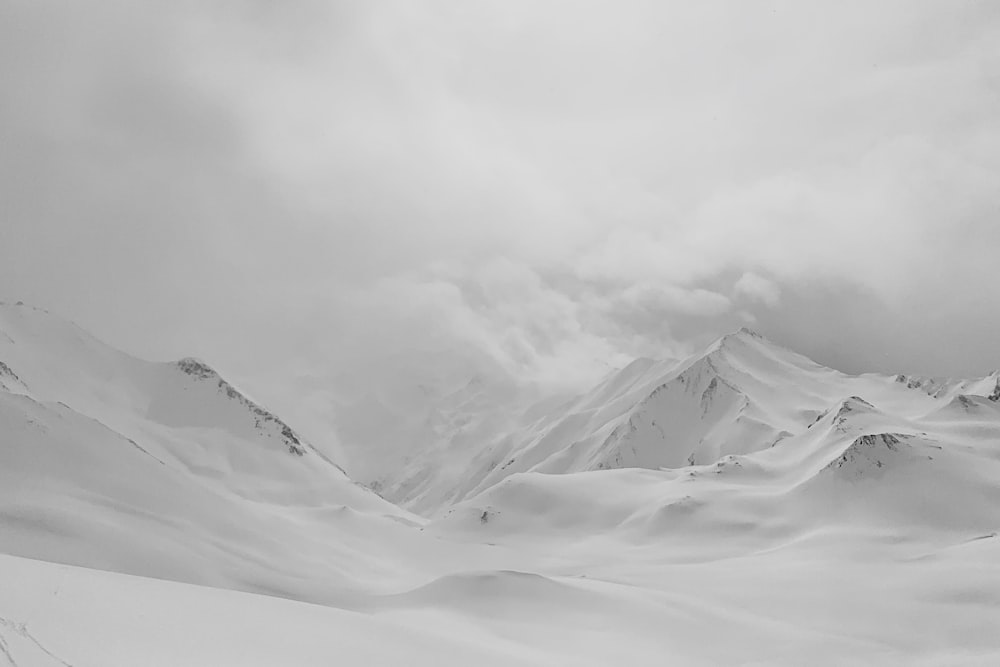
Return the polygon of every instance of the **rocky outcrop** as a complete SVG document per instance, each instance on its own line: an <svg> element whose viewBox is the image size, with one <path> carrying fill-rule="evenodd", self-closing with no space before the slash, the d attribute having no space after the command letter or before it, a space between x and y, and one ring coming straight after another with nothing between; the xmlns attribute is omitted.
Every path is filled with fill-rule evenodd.
<svg viewBox="0 0 1000 667"><path fill-rule="evenodd" d="M230 399L242 404L254 419L256 429L263 431L269 427L273 427L281 437L290 454L301 456L305 454L306 446L300 437L292 428L270 412L246 397L224 379L213 369L205 363L193 358L186 358L176 362L177 367L184 373L200 381L215 382L220 393L225 394Z"/></svg>

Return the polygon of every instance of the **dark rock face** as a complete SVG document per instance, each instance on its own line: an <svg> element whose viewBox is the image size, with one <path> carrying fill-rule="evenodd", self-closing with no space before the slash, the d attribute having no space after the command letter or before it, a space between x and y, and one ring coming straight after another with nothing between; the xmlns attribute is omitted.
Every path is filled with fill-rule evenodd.
<svg viewBox="0 0 1000 667"><path fill-rule="evenodd" d="M186 358L176 362L177 367L184 373L202 381L211 380L216 381L219 391L229 398L243 405L254 418L256 429L263 431L263 425L273 423L287 446L289 453L299 456L303 456L306 450L302 440L292 428L270 412L246 397L224 379L213 369L206 364L196 359Z"/></svg>
<svg viewBox="0 0 1000 667"><path fill-rule="evenodd" d="M852 478L860 479L886 466L905 450L913 447L904 442L909 436L901 434L887 433L863 435L855 439L842 455L828 464L825 469L829 471L842 471Z"/></svg>
<svg viewBox="0 0 1000 667"><path fill-rule="evenodd" d="M281 423L281 433L288 443L289 452L301 456L305 453L305 451L298 436L288 425Z"/></svg>
<svg viewBox="0 0 1000 667"><path fill-rule="evenodd" d="M853 396L842 402L834 418L834 427L841 431L848 431L847 423L850 415L855 412L875 411L877 409L872 404L860 397Z"/></svg>
<svg viewBox="0 0 1000 667"><path fill-rule="evenodd" d="M960 406L967 410L972 409L975 405L972 399L965 395L959 395L956 399Z"/></svg>
<svg viewBox="0 0 1000 667"><path fill-rule="evenodd" d="M185 373L201 379L207 379L217 377L217 373L203 362L193 358L186 358L177 362L178 368Z"/></svg>
<svg viewBox="0 0 1000 667"><path fill-rule="evenodd" d="M0 361L0 376L4 376L9 377L19 382L20 382L20 378L14 372L6 363Z"/></svg>
<svg viewBox="0 0 1000 667"><path fill-rule="evenodd" d="M9 384L11 381L22 388L27 390L27 386L23 380L4 362L0 361L0 389L11 390L11 386ZM5 378L8 382L4 382Z"/></svg>

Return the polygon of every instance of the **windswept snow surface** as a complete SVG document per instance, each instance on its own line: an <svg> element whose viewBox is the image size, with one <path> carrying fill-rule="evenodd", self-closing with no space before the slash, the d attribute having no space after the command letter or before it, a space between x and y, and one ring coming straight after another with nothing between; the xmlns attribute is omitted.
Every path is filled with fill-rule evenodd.
<svg viewBox="0 0 1000 667"><path fill-rule="evenodd" d="M1000 400L995 373L976 380L935 380L838 374L745 330L724 338L696 356L679 362L638 360L582 396L535 404L502 417L489 409L493 390L474 382L448 395L437 422L440 441L384 475L385 490L425 516L399 508L349 479L327 452L233 386L203 361L150 363L122 354L58 317L24 306L0 306L0 603L0 665L435 665L1000 664Z"/></svg>

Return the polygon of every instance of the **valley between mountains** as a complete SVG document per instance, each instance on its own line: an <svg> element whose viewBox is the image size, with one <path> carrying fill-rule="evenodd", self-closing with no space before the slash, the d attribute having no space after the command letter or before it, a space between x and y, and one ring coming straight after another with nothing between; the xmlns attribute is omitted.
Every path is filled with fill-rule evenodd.
<svg viewBox="0 0 1000 667"><path fill-rule="evenodd" d="M826 368L749 330L733 332L686 360L638 359L579 396L537 397L472 379L414 407L379 396L358 396L339 416L350 447L311 440L203 361L149 362L112 348L69 321L27 305L0 304L0 665L98 667L117 665L1000 665L1000 372L964 379L846 374Z"/></svg>

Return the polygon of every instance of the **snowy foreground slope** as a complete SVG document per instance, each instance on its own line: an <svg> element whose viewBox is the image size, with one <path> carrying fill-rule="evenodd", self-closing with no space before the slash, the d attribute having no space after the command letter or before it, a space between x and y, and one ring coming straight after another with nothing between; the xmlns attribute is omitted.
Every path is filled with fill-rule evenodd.
<svg viewBox="0 0 1000 667"><path fill-rule="evenodd" d="M519 413L519 430L456 448L457 439L412 460L396 486L435 517L429 520L399 508L351 481L336 463L202 362L149 363L116 351L64 320L26 306L0 306L0 665L429 665L1000 664L1000 397L996 376L957 381L842 375L744 331L724 338L700 355L677 363L639 360L583 396ZM439 474L426 467L448 450L461 457ZM452 405L465 405L483 389L472 387Z"/></svg>

